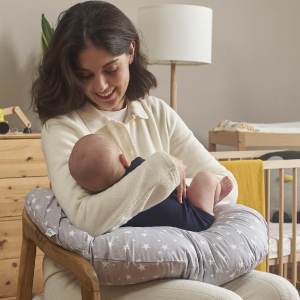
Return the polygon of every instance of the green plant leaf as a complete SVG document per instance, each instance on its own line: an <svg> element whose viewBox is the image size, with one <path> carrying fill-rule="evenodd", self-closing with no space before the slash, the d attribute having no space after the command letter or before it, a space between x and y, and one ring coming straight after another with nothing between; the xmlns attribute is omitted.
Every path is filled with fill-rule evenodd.
<svg viewBox="0 0 300 300"><path fill-rule="evenodd" d="M43 13L42 15L42 22L41 20L42 26L42 35L41 39L42 51L44 53L47 51L48 47L49 44L54 32L54 31L53 27L52 29L49 23L45 17Z"/></svg>
<svg viewBox="0 0 300 300"><path fill-rule="evenodd" d="M46 52L48 48L46 43L44 39L43 32L41 35L41 45L42 53L45 54L45 52Z"/></svg>

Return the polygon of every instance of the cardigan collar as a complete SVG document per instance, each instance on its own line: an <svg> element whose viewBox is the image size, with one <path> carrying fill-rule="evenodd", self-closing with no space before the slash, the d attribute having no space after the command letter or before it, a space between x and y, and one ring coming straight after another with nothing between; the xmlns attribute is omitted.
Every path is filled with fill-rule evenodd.
<svg viewBox="0 0 300 300"><path fill-rule="evenodd" d="M81 108L76 110L76 112L84 123L91 133L93 133L99 130L104 127L107 123L111 121L107 116L102 113L89 102L88 102ZM134 101L127 101L127 115L124 124L127 124L136 118L148 119L148 116L141 103L141 100Z"/></svg>

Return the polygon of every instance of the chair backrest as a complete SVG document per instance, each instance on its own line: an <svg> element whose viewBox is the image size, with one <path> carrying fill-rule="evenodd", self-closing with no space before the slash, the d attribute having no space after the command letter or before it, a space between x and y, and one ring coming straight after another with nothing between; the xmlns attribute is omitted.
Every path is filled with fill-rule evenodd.
<svg viewBox="0 0 300 300"><path fill-rule="evenodd" d="M32 290L34 273L36 250L36 246L40 248L48 257L72 271L75 274L79 281L81 286L82 300L100 300L100 294L97 276L94 269L90 263L79 255L62 248L52 243L37 227L30 218L25 208L24 208L22 216L22 244L20 262L17 296L17 300L32 300Z"/></svg>

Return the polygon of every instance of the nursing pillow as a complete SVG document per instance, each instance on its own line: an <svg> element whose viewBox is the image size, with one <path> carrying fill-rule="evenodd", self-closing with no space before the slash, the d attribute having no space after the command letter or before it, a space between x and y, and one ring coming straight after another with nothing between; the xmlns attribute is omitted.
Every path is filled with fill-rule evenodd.
<svg viewBox="0 0 300 300"><path fill-rule="evenodd" d="M272 222L278 223L279 217L279 170L270 170L270 214ZM293 186L293 169L285 169L284 172L284 222L291 222L292 218L293 204L292 205L293 190L292 186ZM279 160L296 159L300 159L300 152L296 151L280 151L268 153L258 158L262 160ZM297 190L298 200L300 196L300 169L298 169L297 174L298 180ZM300 212L300 200L297 203L297 211Z"/></svg>
<svg viewBox="0 0 300 300"><path fill-rule="evenodd" d="M90 262L96 271L100 285L127 285L165 278L177 278L195 280L216 285L221 285L254 269L264 258L268 251L267 225L262 216L255 210L238 204L232 205L220 204L215 207L215 221L209 229L201 232L193 232L171 227L122 227L112 232L94 237L72 225L58 203L51 189L39 188L31 191L25 198L25 207L30 217L38 227L52 242L80 255Z"/></svg>

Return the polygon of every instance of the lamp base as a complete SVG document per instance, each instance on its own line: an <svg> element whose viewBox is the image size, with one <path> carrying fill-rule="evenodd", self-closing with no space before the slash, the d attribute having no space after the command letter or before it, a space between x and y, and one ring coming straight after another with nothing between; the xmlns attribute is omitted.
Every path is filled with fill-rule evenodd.
<svg viewBox="0 0 300 300"><path fill-rule="evenodd" d="M171 109L172 107L175 111L177 110L176 103L177 90L176 81L176 63L171 62L171 83L170 87L171 87L170 94L171 96L170 103Z"/></svg>

